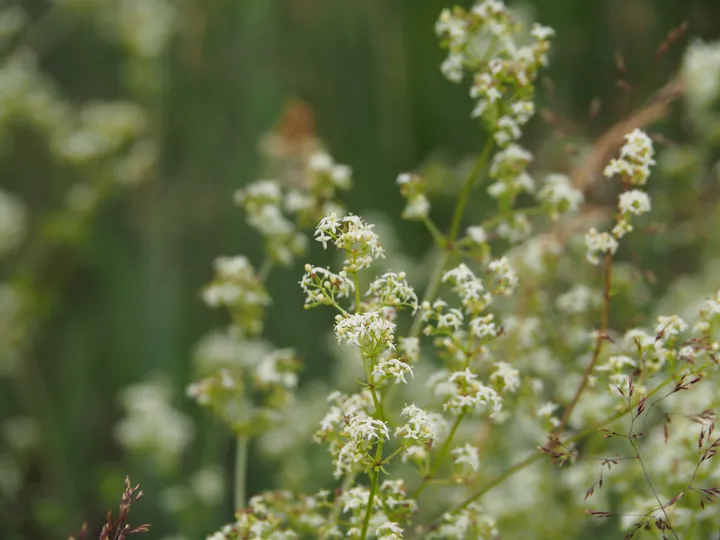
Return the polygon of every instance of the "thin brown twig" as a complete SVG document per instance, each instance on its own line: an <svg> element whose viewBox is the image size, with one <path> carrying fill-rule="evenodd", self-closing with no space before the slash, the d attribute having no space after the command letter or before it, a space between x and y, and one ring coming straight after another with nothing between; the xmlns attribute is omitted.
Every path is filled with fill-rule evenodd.
<svg viewBox="0 0 720 540"><path fill-rule="evenodd" d="M569 404L566 408L555 433L560 435L566 426L572 413L587 385L593 370L600 356L603 344L606 338L608 324L610 304L610 294L612 274L612 252L606 251L604 266L605 270L602 317L601 318L601 324L596 337L596 341L592 357L585 370L581 382Z"/></svg>

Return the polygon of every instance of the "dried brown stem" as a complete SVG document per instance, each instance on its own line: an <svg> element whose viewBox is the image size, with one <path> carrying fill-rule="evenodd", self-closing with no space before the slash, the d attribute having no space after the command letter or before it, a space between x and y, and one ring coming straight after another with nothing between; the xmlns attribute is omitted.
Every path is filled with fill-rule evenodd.
<svg viewBox="0 0 720 540"><path fill-rule="evenodd" d="M605 270L605 277L601 323L600 327L597 333L595 346L592 357L585 370L581 382L569 404L566 408L555 433L559 435L565 428L573 411L586 387L593 370L600 356L603 344L606 338L608 323L610 304L610 294L612 274L612 252L606 251L604 266Z"/></svg>

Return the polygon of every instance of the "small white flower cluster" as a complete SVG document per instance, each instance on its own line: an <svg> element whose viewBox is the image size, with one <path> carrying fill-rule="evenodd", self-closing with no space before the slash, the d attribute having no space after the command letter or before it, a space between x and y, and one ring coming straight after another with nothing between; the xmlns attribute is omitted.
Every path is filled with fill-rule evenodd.
<svg viewBox="0 0 720 540"><path fill-rule="evenodd" d="M488 264L488 272L491 278L489 282L491 286L491 291L493 295L509 296L513 294L518 283L518 276L511 266L507 257L503 257L492 261Z"/></svg>
<svg viewBox="0 0 720 540"><path fill-rule="evenodd" d="M521 212L516 212L511 216L502 220L497 227L496 232L499 237L505 239L512 244L517 244L527 239L530 235L532 231L531 225L525 214Z"/></svg>
<svg viewBox="0 0 720 540"><path fill-rule="evenodd" d="M407 282L405 272L396 273L392 272L388 272L375 279L369 286L366 295L372 297L371 305L379 307L390 307L399 308L404 307L412 309L413 314L418 308L418 299L414 290Z"/></svg>
<svg viewBox="0 0 720 540"><path fill-rule="evenodd" d="M520 372L509 364L505 362L496 362L493 366L492 374L490 376L490 381L498 393L502 394L508 392L514 393L519 389L520 383Z"/></svg>
<svg viewBox="0 0 720 540"><path fill-rule="evenodd" d="M257 366L253 374L254 380L258 388L266 390L278 386L288 390L293 390L297 387L298 377L296 371L299 361L293 349L287 348L276 350L264 356Z"/></svg>
<svg viewBox="0 0 720 540"><path fill-rule="evenodd" d="M607 373L608 382L608 386L611 392L620 396L628 396L630 380L633 371L637 368L637 364L635 360L625 355L610 356L605 363L595 367L596 371ZM640 393L644 392L644 387L637 387Z"/></svg>
<svg viewBox="0 0 720 540"><path fill-rule="evenodd" d="M395 324L387 319L380 311L370 311L370 312L341 315L336 316L335 332L338 343L352 344L360 348L365 356L374 356L386 349L395 350L394 337Z"/></svg>
<svg viewBox="0 0 720 540"><path fill-rule="evenodd" d="M407 521L417 510L417 504L415 500L407 498L402 480L385 480L379 487L377 495L373 500L369 524L369 537L373 536L378 539L391 540L402 539L403 528L398 523ZM362 538L362 524L365 520L368 503L369 493L367 488L360 486L356 486L342 493L340 497L343 512L351 514L346 518L350 526L344 536L339 532L330 536L337 537L343 536L358 540Z"/></svg>
<svg viewBox="0 0 720 540"><path fill-rule="evenodd" d="M260 180L243 189L235 192L235 202L242 207L246 214L248 224L259 232L265 240L268 254L274 262L287 265L293 262L294 258L305 253L308 243L307 237L298 231L292 222L285 217L282 210L283 196L279 183L273 180Z"/></svg>
<svg viewBox="0 0 720 540"><path fill-rule="evenodd" d="M371 459L369 453L374 443L383 440L390 439L389 427L386 423L378 419L364 415L350 416L345 418L346 427L341 434L342 441L335 457L335 465L334 476L339 477L345 473L353 471L358 465Z"/></svg>
<svg viewBox="0 0 720 540"><path fill-rule="evenodd" d="M647 134L639 129L635 129L630 133L625 136L625 143L621 149L621 154L619 159L612 159L604 170L604 176L611 178L616 175L621 175L627 183L637 186L641 186L645 185L650 174L650 166L655 164L653 157L654 153L652 141Z"/></svg>
<svg viewBox="0 0 720 540"><path fill-rule="evenodd" d="M491 294L486 292L482 282L467 265L461 263L456 267L447 271L443 276L442 281L453 285L453 290L459 297L465 310L469 314L476 314L481 312L491 303L492 299ZM428 309L425 305L424 309Z"/></svg>
<svg viewBox="0 0 720 540"><path fill-rule="evenodd" d="M468 467L473 473L478 471L480 466L479 452L478 448L468 443L460 447L453 449L451 452L455 464L460 466L464 465Z"/></svg>
<svg viewBox="0 0 720 540"><path fill-rule="evenodd" d="M430 209L430 204L426 195L426 186L423 178L417 174L407 173L403 173L397 176L397 183L400 187L401 195L408 201L402 215L403 219L412 220L422 220L428 217Z"/></svg>
<svg viewBox="0 0 720 540"><path fill-rule="evenodd" d="M372 382L377 386L382 386L389 378L394 378L396 384L402 383L407 384L406 374L414 376L413 367L397 358L390 358L388 359L380 359L373 368L371 375Z"/></svg>
<svg viewBox="0 0 720 540"><path fill-rule="evenodd" d="M306 296L305 303L306 307L312 307L321 304L328 304L332 305L337 299L349 297L354 290L354 282L348 278L345 271L336 274L326 269L305 264L305 273L300 283L302 289Z"/></svg>
<svg viewBox="0 0 720 540"><path fill-rule="evenodd" d="M465 508L455 513L445 513L439 526L435 531L429 533L426 537L431 540L464 540L470 538L478 540L493 540L497 538L499 533L495 520L491 517L483 512L483 509L476 503L471 503Z"/></svg>
<svg viewBox="0 0 720 540"><path fill-rule="evenodd" d="M549 39L555 34L552 29L538 25L534 26L531 33L533 41L530 45L518 46L515 40L516 26L509 11L500 0L485 0L477 3L469 12L459 8L442 10L436 25L436 32L450 52L441 67L443 74L452 82L460 82L466 69L474 71L474 82L470 92L472 98L479 100L471 116L484 118L498 146L505 146L521 137L521 127L535 114L534 104L530 99L534 92L533 83L540 68L547 64L547 53L550 46Z"/></svg>
<svg viewBox="0 0 720 540"><path fill-rule="evenodd" d="M545 183L538 193L537 198L547 210L552 219L556 220L561 213L574 212L584 201L584 197L581 191L574 188L570 179L567 175L561 174L550 174L545 179Z"/></svg>
<svg viewBox="0 0 720 540"><path fill-rule="evenodd" d="M435 394L444 399L444 410L456 415L477 411L488 411L491 417L499 413L502 408L502 399L498 393L490 387L484 385L477 380L477 375L468 369L451 373L442 370L428 381L428 386L434 388Z"/></svg>
<svg viewBox="0 0 720 540"><path fill-rule="evenodd" d="M599 254L614 254L618 247L618 241L627 233L633 230L630 220L633 215L641 215L650 211L650 199L646 193L638 189L632 189L622 192L619 198L619 208L617 222L610 234L605 232L599 233L592 227L585 237L587 248L587 260L593 264L599 264ZM625 185L641 186L645 185L650 174L650 166L656 163L653 159L654 152L651 139L641 130L637 129L625 136L625 143L621 149L619 159L612 159L605 169L604 173L609 179L617 174L621 175Z"/></svg>
<svg viewBox="0 0 720 540"><path fill-rule="evenodd" d="M330 155L323 152L316 152L309 157L307 166L310 171L320 175L327 175L328 179L336 189L345 190L349 189L352 184L351 178L352 174L352 169L347 165L335 163L333 159Z"/></svg>
<svg viewBox="0 0 720 540"><path fill-rule="evenodd" d="M239 327L252 334L258 333L262 328L262 315L266 306L270 304L270 299L264 287L256 275L254 270L248 259L242 255L234 257L218 257L215 262L215 279L203 290L203 298L206 304L212 307L226 307L233 316L235 322Z"/></svg>
<svg viewBox="0 0 720 540"><path fill-rule="evenodd" d="M501 198L510 202L514 201L516 196L523 192L532 193L535 188L534 181L526 170L533 158L530 152L515 144L511 144L494 156L488 175L496 181L488 187L488 193L494 198Z"/></svg>
<svg viewBox="0 0 720 540"><path fill-rule="evenodd" d="M488 236L486 230L481 226L472 226L467 229L466 233L468 238L475 244L480 245L485 244L488 240Z"/></svg>
<svg viewBox="0 0 720 540"><path fill-rule="evenodd" d="M593 264L598 264L600 260L598 255L608 253L615 254L619 244L615 237L606 232L599 233L593 226L585 236L585 241L588 249L586 257L589 262Z"/></svg>
<svg viewBox="0 0 720 540"><path fill-rule="evenodd" d="M684 96L697 116L708 110L720 95L720 41L705 43L699 40L694 40L686 50L682 68L682 73L684 85Z"/></svg>
<svg viewBox="0 0 720 540"><path fill-rule="evenodd" d="M263 341L242 339L230 332L226 335L213 334L203 341L196 356L197 370L204 377L187 386L187 395L212 411L236 432L259 432L277 422L277 411L292 402L298 381L297 371L300 363L293 349L281 349L273 350L269 344ZM256 401L252 404L239 398L251 394Z"/></svg>
<svg viewBox="0 0 720 540"><path fill-rule="evenodd" d="M377 235L373 230L374 226L366 223L359 216L349 215L339 219L334 212L324 217L317 226L315 233L316 240L322 244L326 250L328 242L332 242L337 248L345 251L347 256L345 263L344 272L354 272L369 267L373 260L384 257L384 250Z"/></svg>
<svg viewBox="0 0 720 540"><path fill-rule="evenodd" d="M116 425L115 434L118 442L129 451L145 454L159 465L169 465L176 462L193 437L193 425L190 419L172 406L171 401L170 387L163 382L154 380L139 383L124 389L120 398L127 415Z"/></svg>
<svg viewBox="0 0 720 540"><path fill-rule="evenodd" d="M340 215L345 212L336 200L339 191L347 191L352 185L352 171L349 166L336 163L330 155L323 151L315 151L305 158L303 154L303 170L299 179L288 173L287 185L292 186L285 198L284 206L285 211L296 216L298 224L304 228L315 226L322 217L333 213Z"/></svg>
<svg viewBox="0 0 720 540"><path fill-rule="evenodd" d="M586 313L591 310L599 307L602 303L602 296L600 292L592 289L585 285L577 284L566 292L558 296L555 303L556 307L561 311L570 315Z"/></svg>
<svg viewBox="0 0 720 540"><path fill-rule="evenodd" d="M74 164L88 163L116 153L129 142L141 137L147 128L147 120L145 112L138 105L128 102L93 103L86 106L81 110L77 121L62 138L58 138L54 142L55 151L67 161Z"/></svg>
<svg viewBox="0 0 720 540"><path fill-rule="evenodd" d="M437 415L429 413L425 410L413 404L404 406L400 416L407 419L406 423L400 426L396 430L396 435L404 439L409 439L420 442L432 444L438 437L437 424L439 420L442 421L442 417L438 418Z"/></svg>
<svg viewBox="0 0 720 540"><path fill-rule="evenodd" d="M218 531L207 537L208 540L272 539L277 540L296 540L301 537L298 532L314 536L323 527L327 527L327 519L325 515L327 493L321 492L314 496L296 496L291 492L283 490L256 495L250 499L248 508L236 513L236 522L224 526Z"/></svg>

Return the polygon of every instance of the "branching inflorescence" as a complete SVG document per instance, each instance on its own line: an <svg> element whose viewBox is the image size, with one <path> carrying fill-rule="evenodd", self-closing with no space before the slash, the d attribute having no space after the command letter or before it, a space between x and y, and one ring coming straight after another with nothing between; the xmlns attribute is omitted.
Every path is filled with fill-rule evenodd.
<svg viewBox="0 0 720 540"><path fill-rule="evenodd" d="M230 330L217 334L231 353L199 366L203 376L187 392L232 427L239 441L236 480L237 520L208 538L232 538L496 538L509 519L515 530L562 537L585 519L581 507L600 519L618 516L628 538L645 529L681 537L683 531L713 518L703 510L718 495L709 466L720 444L714 437L713 395L705 383L715 372L720 316L720 293L705 302L694 325L677 315L661 316L651 329L615 326L613 304L629 277L621 258L626 237L651 209L648 179L656 162L652 139L640 128L627 132L618 156L603 169L606 179L619 193L614 227L600 233L598 223L578 233L557 234L547 226L564 227L566 216L581 213L585 197L567 174L530 172L535 157L517 142L534 114L535 82L548 57L553 30L536 24L527 30L499 0L485 0L468 9L443 10L435 29L448 54L440 69L452 83L471 79L472 114L487 131L487 141L460 190L447 234L431 218L431 192L421 170L399 174L396 181L407 203L402 218L423 222L442 252L420 300L411 268L375 272L382 259L391 258L374 226L360 216L345 212L335 199L350 187L351 171L314 145L291 153L292 162L281 180L262 180L238 192L235 198L265 242L268 257L258 271L244 256L217 258L214 281L202 293L207 305L226 308L233 320ZM306 265L300 283L307 309L328 308L334 312L333 334L362 380L342 391L333 389L312 438L330 453L328 468L341 487L312 495L281 491L244 497L244 453L247 440L283 424L283 415L294 402L299 362L292 349L277 350L258 338L271 297L265 287L268 271L304 256L310 243L303 230L312 225L317 244L340 253L337 268ZM481 177L489 180L487 195L496 202L496 212L462 230L468 198ZM572 498L564 514L549 516L532 510L551 488ZM586 506L610 491L622 504L621 510L598 510ZM565 468L530 468L547 455ZM527 529L516 521L521 512L538 521ZM586 453L605 446L607 456Z"/></svg>

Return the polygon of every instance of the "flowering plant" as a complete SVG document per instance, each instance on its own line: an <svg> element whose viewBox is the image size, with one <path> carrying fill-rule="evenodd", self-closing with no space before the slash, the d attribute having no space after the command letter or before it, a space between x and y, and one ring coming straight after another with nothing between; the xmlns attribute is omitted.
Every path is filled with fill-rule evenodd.
<svg viewBox="0 0 720 540"><path fill-rule="evenodd" d="M655 143L639 123L624 131L619 152L604 165L603 176L617 195L612 226L607 212L590 212L584 205L591 187L562 172L530 173L534 155L519 145L524 125L533 117L537 75L547 63L553 30L536 24L528 32L499 0L483 0L469 9L443 10L435 29L448 54L440 69L452 83L471 78L472 114L486 130L488 140L461 187L447 234L431 218L431 195L423 171L401 173L396 180L407 203L403 218L424 223L440 251L421 300L410 268L375 271L384 258L394 260L372 223L342 210L336 195L350 187L351 171L320 149L296 154L292 178L260 181L237 193L236 199L267 245L267 260L258 271L244 256L216 260L216 278L203 293L208 305L227 308L234 322L223 338L234 353L191 386L188 393L221 417L238 435L236 520L208 538L498 538L502 534L561 537L590 529L589 516L617 519L627 538L643 534L700 538L719 525L715 512L707 508L720 492L713 460L720 441L714 434L714 390L720 346L720 291L708 289L695 305L638 327L613 310L639 306L633 290L638 277L621 257L628 233L641 234L651 211L650 177L656 164ZM295 400L298 361L293 350L275 350L257 339L270 298L264 280L272 268L305 256L309 242L301 229L316 222L313 237L325 249L338 250L339 265L325 268L307 264L300 282L307 309L329 309L335 313L334 336L361 380L344 391L333 390L311 439L328 450L328 469L340 483L337 489L302 494L285 490L244 497L245 448L249 437L265 437L283 427ZM483 177L490 180L486 193L497 202L496 213L462 230L469 195ZM566 503L550 508L539 501L560 496Z"/></svg>

